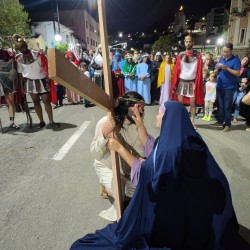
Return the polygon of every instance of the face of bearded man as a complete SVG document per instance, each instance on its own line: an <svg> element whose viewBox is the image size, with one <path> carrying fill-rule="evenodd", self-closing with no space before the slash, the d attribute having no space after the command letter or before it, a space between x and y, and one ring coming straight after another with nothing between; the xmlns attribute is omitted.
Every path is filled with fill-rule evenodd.
<svg viewBox="0 0 250 250"><path fill-rule="evenodd" d="M134 109L134 107L129 107L128 110L128 112L126 116L127 118L131 123L131 124L135 124L134 120L133 120L132 116L135 116ZM144 114L144 102L140 102L136 104L138 104L138 110L142 118Z"/></svg>
<svg viewBox="0 0 250 250"><path fill-rule="evenodd" d="M191 39L187 39L184 41L185 43L186 50L191 50L193 47L194 43Z"/></svg>

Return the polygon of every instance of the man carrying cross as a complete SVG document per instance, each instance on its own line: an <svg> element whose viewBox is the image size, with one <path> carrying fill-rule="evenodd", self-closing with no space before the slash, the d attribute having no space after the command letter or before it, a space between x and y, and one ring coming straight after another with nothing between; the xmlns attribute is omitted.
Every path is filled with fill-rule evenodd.
<svg viewBox="0 0 250 250"><path fill-rule="evenodd" d="M111 116L104 116L96 125L95 136L91 144L90 149L95 159L94 163L94 167L100 182L108 192L108 197L113 197L113 188L112 181L113 177L112 168L111 155L108 146L109 137L114 133L114 136L119 139L127 150L133 154L137 158L144 158L144 149L138 132L138 128L131 117L134 116L134 105L138 104L141 117L144 113L144 100L142 96L136 92L131 91L118 98L117 105L114 110L115 116L114 120ZM120 165L123 199L124 201L132 197L135 189L131 184L131 180L130 175L131 169L126 162L120 157ZM116 221L117 218L115 209L113 205L110 209L102 211L99 215L103 218L112 221Z"/></svg>

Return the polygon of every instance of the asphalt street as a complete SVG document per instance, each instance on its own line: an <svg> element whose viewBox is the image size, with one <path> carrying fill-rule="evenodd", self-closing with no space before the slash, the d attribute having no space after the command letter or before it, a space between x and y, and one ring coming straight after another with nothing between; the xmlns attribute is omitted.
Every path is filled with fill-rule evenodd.
<svg viewBox="0 0 250 250"><path fill-rule="evenodd" d="M22 113L17 113L15 122L22 127L19 131L8 130L8 116L6 107L0 108L0 115L4 129L4 133L0 135L0 250L38 250L42 249L51 250L67 250L74 241L86 234L106 226L108 222L98 216L101 210L110 208L110 201L100 198L98 181L93 166L93 157L88 150L93 137L96 123L106 113L97 107L86 108L82 105L66 105L54 111L54 120L61 123L61 128L56 130L45 128L41 130L26 128L26 116ZM239 223L242 225L243 234L249 236L250 222L250 155L249 151L250 133L245 130L244 121L240 121L237 125L232 126L232 131L228 133L209 127L209 122L201 121L201 114L197 122L198 131L206 142L214 157L221 167L228 179L231 189L233 202ZM157 136L159 132L155 125L158 106L146 106L145 124L152 136ZM32 115L35 124L39 122L36 115L32 109ZM44 111L45 122L49 121Z"/></svg>

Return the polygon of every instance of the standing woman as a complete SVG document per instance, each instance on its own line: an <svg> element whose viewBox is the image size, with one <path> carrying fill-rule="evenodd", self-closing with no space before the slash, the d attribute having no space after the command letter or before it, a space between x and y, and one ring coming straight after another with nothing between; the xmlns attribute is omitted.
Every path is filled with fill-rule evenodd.
<svg viewBox="0 0 250 250"><path fill-rule="evenodd" d="M151 65L151 98L152 103L157 104L159 104L160 94L160 90L158 86L157 85L160 66L163 61L162 56L160 51L159 50L156 54L155 59L152 60Z"/></svg>
<svg viewBox="0 0 250 250"><path fill-rule="evenodd" d="M136 73L138 77L137 90L137 92L143 96L146 104L151 104L151 96L150 92L151 88L150 73L150 66L148 63L149 57L150 56L146 53L142 55L142 62L138 64L136 69Z"/></svg>
<svg viewBox="0 0 250 250"><path fill-rule="evenodd" d="M68 102L72 104L80 104L81 99L80 96L71 90L68 89L66 90ZM79 66L79 62L72 51L68 51L65 56L66 58L76 66Z"/></svg>
<svg viewBox="0 0 250 250"><path fill-rule="evenodd" d="M136 65L134 61L133 63L133 57L131 54L127 54L125 62L122 69L122 74L123 74L125 78L124 82L125 88L125 93L129 91L135 91L137 90L136 83L137 82L136 79L135 75L136 71Z"/></svg>
<svg viewBox="0 0 250 250"><path fill-rule="evenodd" d="M172 77L173 75L174 65L172 62L170 55L166 55L163 62L162 62L160 66L158 80L157 84L157 88L160 88L161 86L161 93L159 102L160 106L163 106L165 102L169 100L171 83Z"/></svg>
<svg viewBox="0 0 250 250"><path fill-rule="evenodd" d="M121 96L123 96L125 91L124 88L124 77L122 74L122 70L124 63L123 59L121 58L121 54L118 52L115 53L115 58L113 59L112 68L112 77L113 91L113 95L114 99L116 99Z"/></svg>
<svg viewBox="0 0 250 250"><path fill-rule="evenodd" d="M235 93L234 98L233 106L235 107L235 110L233 114L234 120L233 118L233 123L237 123L239 121L237 120L240 110L240 102L243 97L246 93L247 92L247 88L250 82L250 69L249 65L250 63L250 59L248 55L245 55L241 61L241 67L240 71L239 84L238 88Z"/></svg>

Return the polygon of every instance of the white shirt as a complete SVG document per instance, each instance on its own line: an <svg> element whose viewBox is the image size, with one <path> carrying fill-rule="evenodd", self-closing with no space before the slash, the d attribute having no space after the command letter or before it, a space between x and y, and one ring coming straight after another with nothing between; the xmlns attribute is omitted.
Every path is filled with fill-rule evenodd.
<svg viewBox="0 0 250 250"><path fill-rule="evenodd" d="M183 62L181 59L181 69L180 78L184 80L194 80L196 78L197 64L198 60L194 60L196 61L189 63Z"/></svg>
<svg viewBox="0 0 250 250"><path fill-rule="evenodd" d="M207 83L206 81L206 88L205 101L210 101L214 103L216 99L216 87L217 83L216 82L212 82L208 81Z"/></svg>
<svg viewBox="0 0 250 250"><path fill-rule="evenodd" d="M33 63L29 64L24 64L18 61L17 68L18 73L22 73L23 77L31 79L42 79L46 77L46 74L42 66L41 59L40 55L39 57L38 55L37 60L35 57L32 52L32 56L33 55L35 61Z"/></svg>

